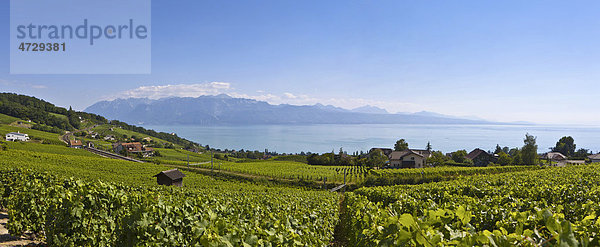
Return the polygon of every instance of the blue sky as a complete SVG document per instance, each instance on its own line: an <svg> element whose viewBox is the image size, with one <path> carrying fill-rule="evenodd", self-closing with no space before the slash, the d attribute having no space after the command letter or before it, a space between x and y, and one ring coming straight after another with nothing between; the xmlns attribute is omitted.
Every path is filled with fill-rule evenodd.
<svg viewBox="0 0 600 247"><path fill-rule="evenodd" d="M128 96L143 97L186 96L221 93L264 100L274 103L311 104L318 102L350 108L368 104L384 108L391 112L413 112L423 110L462 116L476 116L497 121L527 121L546 123L600 124L600 116L597 112L600 71L600 2L596 1L249 1L178 1L152 0L152 73L144 75L10 75L9 70L9 5L7 0L0 3L1 34L0 49L0 90L36 96L57 104L81 110L99 100Z"/></svg>

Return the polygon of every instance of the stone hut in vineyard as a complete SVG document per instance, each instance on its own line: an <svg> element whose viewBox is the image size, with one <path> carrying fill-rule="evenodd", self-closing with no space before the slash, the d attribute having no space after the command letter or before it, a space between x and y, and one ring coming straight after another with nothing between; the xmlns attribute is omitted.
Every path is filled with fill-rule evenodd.
<svg viewBox="0 0 600 247"><path fill-rule="evenodd" d="M169 186L173 185L175 186L182 187L183 183L183 179L186 175L176 169L170 169L172 170L163 171L153 176L157 178L157 183L160 185L165 185Z"/></svg>

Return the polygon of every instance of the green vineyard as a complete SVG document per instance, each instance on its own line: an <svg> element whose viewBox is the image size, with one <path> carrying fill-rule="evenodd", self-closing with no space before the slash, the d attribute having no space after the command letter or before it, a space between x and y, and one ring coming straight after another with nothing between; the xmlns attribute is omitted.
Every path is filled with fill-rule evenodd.
<svg viewBox="0 0 600 247"><path fill-rule="evenodd" d="M410 186L403 185L387 187L365 188L346 194L342 214L344 231L347 235L346 241L353 246L438 246L443 245L482 246L548 246L552 245L569 246L598 246L600 238L599 198L600 192L600 167L596 165L560 168L551 168L535 171L509 173L494 175L480 175L444 182Z"/></svg>
<svg viewBox="0 0 600 247"><path fill-rule="evenodd" d="M104 158L85 151L62 146L32 143L2 143L6 150L0 150L0 207L7 210L10 219L7 228L11 234L33 233L51 246L361 246L597 246L599 237L600 165L587 165L556 168L533 166L448 167L414 169L370 169L359 167L313 166L293 161L223 162L214 167L259 178L264 176L284 180L313 181L316 185L324 178L339 184L346 174L347 182L357 189L344 194L332 193L314 186L305 187L300 183L265 183L260 179L241 181L215 176L219 171L209 173L189 172L197 168L183 169L186 174L183 188L158 186L153 175L172 168L167 161L177 161L173 165L181 165L188 151L167 150L162 164L129 162ZM207 156L194 154L193 159L206 160ZM209 163L197 166L209 168Z"/></svg>
<svg viewBox="0 0 600 247"><path fill-rule="evenodd" d="M461 176L468 176L478 174L491 174L518 171L542 169L538 166L507 166L485 167L442 167L411 169L370 169L359 166L326 166L310 165L298 162L282 161L262 161L242 163L237 163L216 160L213 164L207 163L195 165L195 167L199 167L207 169L222 170L275 178L293 180L300 180L318 182L324 181L342 184L345 178L347 184L354 184L358 186L375 186L405 184L417 184L421 183L443 181L457 178Z"/></svg>
<svg viewBox="0 0 600 247"><path fill-rule="evenodd" d="M123 246L146 245L169 246L326 246L332 241L333 229L337 222L337 194L289 189L260 187L249 189L244 184L222 183L218 189L196 189L150 188L102 182L85 182L80 180L60 178L50 174L18 169L3 169L0 178L2 194L1 206L8 209L11 218L7 228L13 234L19 235L26 231L45 236L47 243L54 246Z"/></svg>

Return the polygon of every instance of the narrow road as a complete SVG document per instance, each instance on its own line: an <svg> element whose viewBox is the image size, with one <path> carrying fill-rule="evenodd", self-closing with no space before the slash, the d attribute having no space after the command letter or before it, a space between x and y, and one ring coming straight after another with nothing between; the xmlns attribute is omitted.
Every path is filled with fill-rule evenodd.
<svg viewBox="0 0 600 247"><path fill-rule="evenodd" d="M123 156L113 153L102 150L97 149L95 148L84 146L84 148L83 149L101 156L104 157L108 158L117 159L135 162L141 163L145 163L142 161L131 158Z"/></svg>

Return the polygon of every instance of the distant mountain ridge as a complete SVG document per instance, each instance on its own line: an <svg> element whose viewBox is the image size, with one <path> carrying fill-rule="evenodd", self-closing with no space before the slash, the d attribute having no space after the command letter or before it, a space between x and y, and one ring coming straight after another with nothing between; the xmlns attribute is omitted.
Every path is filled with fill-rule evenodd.
<svg viewBox="0 0 600 247"><path fill-rule="evenodd" d="M325 106L321 104L299 106L286 104L273 105L263 101L241 98L235 98L222 94L213 96L187 97L173 97L158 99L137 98L119 99L108 101L100 101L88 107L84 111L102 115L112 119L116 119L134 124L164 125L169 124L196 125L206 125L229 124L233 125L252 124L395 124L482 124L493 123L487 121L458 118L444 115L424 114L389 114L386 110L372 106L361 107L350 110L330 105Z"/></svg>

